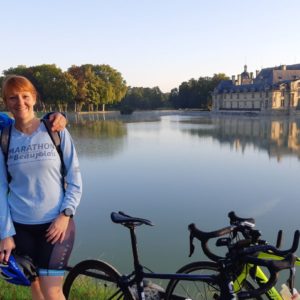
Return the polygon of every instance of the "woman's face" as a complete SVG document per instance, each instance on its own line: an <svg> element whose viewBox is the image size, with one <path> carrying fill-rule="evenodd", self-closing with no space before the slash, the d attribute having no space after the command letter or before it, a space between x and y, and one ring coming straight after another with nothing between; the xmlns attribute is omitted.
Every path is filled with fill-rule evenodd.
<svg viewBox="0 0 300 300"><path fill-rule="evenodd" d="M32 118L34 115L34 109L33 109L36 102L36 96L31 93L31 92L25 90L23 91L13 91L9 93L8 94L6 98L6 104L7 108L13 115L15 119L24 119L24 120Z"/></svg>

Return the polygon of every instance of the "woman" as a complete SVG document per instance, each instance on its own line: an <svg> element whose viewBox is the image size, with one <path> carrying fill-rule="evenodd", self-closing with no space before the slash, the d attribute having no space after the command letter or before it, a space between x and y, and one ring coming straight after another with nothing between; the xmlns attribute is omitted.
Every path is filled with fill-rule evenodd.
<svg viewBox="0 0 300 300"><path fill-rule="evenodd" d="M61 146L66 173L65 179L61 173L61 161L56 149L43 123L35 116L34 109L37 98L37 91L29 80L21 76L11 75L4 80L2 90L2 97L8 110L13 116L16 122L12 126L7 165L11 179L8 184L6 168L2 151L0 151L0 262L7 261L14 247L21 254L30 256L38 269L38 279L31 283L32 299L37 300L60 300L65 298L62 292L62 283L64 270L71 252L74 240L74 222L72 218L79 203L82 191L82 184L77 155L71 137L66 129L60 132Z"/></svg>
<svg viewBox="0 0 300 300"><path fill-rule="evenodd" d="M64 115L64 114L57 112L50 112L52 113L48 113L42 117L44 118L42 119L48 119L50 122L52 126L51 129L53 131L59 131L63 130L66 126L67 122L66 118ZM4 113L1 113L0 111L0 130L1 130L5 127L12 125L14 121L8 116Z"/></svg>

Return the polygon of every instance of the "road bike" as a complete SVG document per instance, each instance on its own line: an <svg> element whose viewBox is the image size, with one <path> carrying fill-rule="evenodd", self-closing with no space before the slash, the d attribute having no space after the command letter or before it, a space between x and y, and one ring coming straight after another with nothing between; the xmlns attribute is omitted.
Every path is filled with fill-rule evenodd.
<svg viewBox="0 0 300 300"><path fill-rule="evenodd" d="M223 256L215 255L208 245L209 239L218 238L215 246L230 246L233 240L240 240L243 244L247 243L254 246L267 245L266 241L261 239L261 232L255 229L254 230L255 222L253 218L242 218L237 216L233 211L228 214L231 226L210 232L204 232L198 229L195 224L189 224L190 238L190 257L194 251L193 239L197 238L201 243L202 250L211 261L201 261L188 264L179 269L177 272L187 274L207 274L208 270L212 273L219 273L219 266L218 262L224 260ZM232 269L232 274L234 290L237 294L242 288L250 290L263 286L268 280L269 275L260 266L249 263L241 266L240 268ZM171 280L166 289L166 294L170 295L173 293L186 293L186 284L182 284L179 280ZM267 260L275 260L279 261L283 259L283 256L290 252L291 249L283 251L281 255L277 255L271 251L257 251L256 257ZM261 295L257 296L256 299L282 300L280 292L273 286ZM282 240L282 231L279 231L275 248L279 248ZM194 289L200 289L197 282L191 283ZM300 259L296 256L295 266L300 266ZM291 290L292 289L290 281L288 284ZM300 233L296 230L295 236ZM230 236L224 238L225 234ZM239 233L244 237L240 238ZM294 244L292 248L296 246Z"/></svg>
<svg viewBox="0 0 300 300"><path fill-rule="evenodd" d="M113 212L111 218L113 222L124 225L130 232L134 268L133 272L127 275L123 275L115 268L106 262L98 260L86 260L79 263L71 269L65 280L63 290L67 299L88 299L115 300L119 299L128 300L162 299L167 300L178 300L219 299L225 300L236 299L254 299L269 289L276 283L278 276L278 272L283 269L292 269L294 265L295 257L292 253L296 251L299 241L299 232L295 235L292 248L285 252L270 245L261 245L259 251L272 251L278 255L284 255L285 257L283 261L266 260L255 257L255 253L259 250L250 245L246 247L236 244L229 247L228 255L217 263L217 268L210 274L208 269L206 274L175 273L169 274L152 272L140 263L137 248L137 241L135 233L135 228L140 225L146 225L153 226L152 222L145 219L133 217L121 212L117 213ZM245 265L246 264L252 264L266 267L270 273L269 280L257 289L245 286L235 293L231 275L234 268ZM203 290L193 289L186 290L185 294L174 292L166 292L161 288L146 281L149 279L171 280L173 282L188 283L202 283L207 288ZM293 273L289 276L293 278Z"/></svg>

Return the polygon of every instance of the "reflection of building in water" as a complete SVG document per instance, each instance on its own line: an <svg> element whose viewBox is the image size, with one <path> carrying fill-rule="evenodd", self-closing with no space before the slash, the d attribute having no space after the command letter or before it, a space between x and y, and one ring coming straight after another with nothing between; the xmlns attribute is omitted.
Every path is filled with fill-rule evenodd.
<svg viewBox="0 0 300 300"><path fill-rule="evenodd" d="M283 118L283 119L276 120L268 118L251 118L239 117L214 117L211 122L214 126L207 130L203 129L196 130L195 128L189 131L192 135L206 136L210 136L218 141L222 144L229 144L231 148L239 152L244 152L247 146L250 146L267 152L270 157L273 157L279 160L284 156L297 156L300 160L300 120L294 119L292 120Z"/></svg>
<svg viewBox="0 0 300 300"><path fill-rule="evenodd" d="M242 111L265 112L280 112L289 114L300 110L300 64L296 64L287 66L283 65L279 67L266 68L256 72L256 77L254 77L252 72L248 74L246 64L244 67L244 71L236 77L232 75L232 80L222 80L212 93L213 102L212 107L213 111Z"/></svg>

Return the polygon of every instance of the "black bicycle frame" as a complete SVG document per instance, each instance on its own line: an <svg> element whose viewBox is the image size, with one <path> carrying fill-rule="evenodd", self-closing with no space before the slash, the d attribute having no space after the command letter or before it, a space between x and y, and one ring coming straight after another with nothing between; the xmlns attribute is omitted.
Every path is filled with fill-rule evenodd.
<svg viewBox="0 0 300 300"><path fill-rule="evenodd" d="M129 277L134 277L128 282L137 284L138 299L145 300L144 290L143 279L157 279L176 280L197 281L201 281L209 283L214 283L218 284L221 289L221 295L223 295L223 299L233 300L237 299L233 288L233 284L232 280L227 277L226 272L222 272L218 275L198 275L175 273L154 273L144 272L144 267L140 264L139 259L137 245L137 241L135 233L135 226L128 225L130 232L131 241L133 257L134 265L134 272L126 278L126 282ZM123 284L126 285L126 283Z"/></svg>

